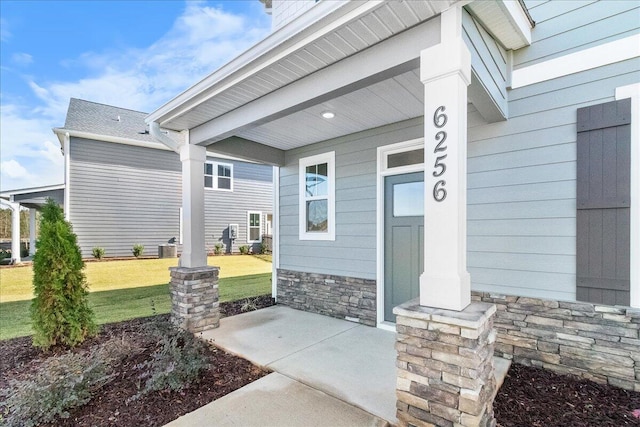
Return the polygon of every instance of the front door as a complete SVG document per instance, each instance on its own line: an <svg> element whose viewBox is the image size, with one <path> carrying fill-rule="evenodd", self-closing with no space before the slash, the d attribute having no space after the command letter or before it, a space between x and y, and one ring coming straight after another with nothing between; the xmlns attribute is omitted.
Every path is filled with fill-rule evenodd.
<svg viewBox="0 0 640 427"><path fill-rule="evenodd" d="M424 226L424 172L417 172L408 174L389 176L385 178L384 208L385 212L384 223L384 321L395 322L395 316L392 311L394 307L419 296L419 276L423 272L424 264L423 250Z"/></svg>

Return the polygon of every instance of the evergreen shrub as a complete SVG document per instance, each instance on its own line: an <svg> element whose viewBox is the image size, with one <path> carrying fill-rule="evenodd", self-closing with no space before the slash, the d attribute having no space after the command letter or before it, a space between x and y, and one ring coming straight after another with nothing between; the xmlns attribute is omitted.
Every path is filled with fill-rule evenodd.
<svg viewBox="0 0 640 427"><path fill-rule="evenodd" d="M63 210L50 198L41 211L40 236L36 246L37 250L33 259L33 283L35 296L31 305L31 318L34 331L33 345L45 349L58 345L72 347L82 343L87 337L95 334L97 329L94 319L94 314L88 303L88 285L83 271L84 267L80 249L77 243L77 236L73 233L71 224L64 219Z"/></svg>

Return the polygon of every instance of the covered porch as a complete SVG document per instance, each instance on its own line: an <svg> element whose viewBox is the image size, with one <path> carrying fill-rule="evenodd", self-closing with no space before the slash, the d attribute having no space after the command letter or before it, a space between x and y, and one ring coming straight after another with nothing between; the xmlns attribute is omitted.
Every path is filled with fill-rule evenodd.
<svg viewBox="0 0 640 427"><path fill-rule="evenodd" d="M29 257L35 254L37 234L37 226L36 213L47 201L50 198L62 206L64 205L65 185L58 185L21 189L0 193L0 203L12 210L12 229L11 250L12 254L11 263L20 263L22 260L21 254L20 223L20 214L21 208L27 208L29 211Z"/></svg>
<svg viewBox="0 0 640 427"><path fill-rule="evenodd" d="M382 326L390 319L385 301L385 262L384 199L379 178L388 172L390 157L360 161L359 148L368 144L358 135L379 137L372 148L410 142L411 150L400 150L409 160L398 169L423 171L423 191L424 237L420 244L420 304L460 311L470 303L469 275L466 270L466 195L467 129L470 123L486 123L507 120L506 90L509 84L509 51L528 45L532 23L520 2L422 1L418 2L320 2L307 12L146 117L153 135L180 154L183 165L183 203L184 249L180 265L187 268L204 266L203 164L207 151L277 166L274 224L274 295L278 281L277 269L306 263L302 260L286 261L304 255L316 260L317 270L330 270L336 263L317 260L322 253L335 253L339 259L353 261L351 265L338 265L344 275L376 282L375 325ZM332 155L328 182L330 194L323 200L326 232L303 231L306 212L300 207L305 203L294 183L301 178L297 168L306 152ZM347 204L360 187L368 194L375 185L375 193L365 203L374 203L374 218L352 219L357 210ZM164 128L185 133L185 143L179 146L162 132ZM399 135L385 135L393 128L412 128ZM354 237L353 229L367 228ZM292 211L298 207L299 219Z"/></svg>
<svg viewBox="0 0 640 427"><path fill-rule="evenodd" d="M204 425L215 420L215 425L256 425L268 422L279 425L377 425L396 424L396 365L395 334L378 328L372 328L346 321L292 309L284 306L275 306L223 319L219 328L202 332L202 338L211 341L224 350L241 356L274 372L267 385L256 384L225 400L212 403L175 421L171 426ZM510 363L504 359L495 359L495 373L499 388L507 372ZM273 382L286 384L282 388L270 389ZM288 395L284 389L290 387L295 390L295 395ZM317 412L318 407L334 413ZM312 400L305 400L308 394Z"/></svg>
<svg viewBox="0 0 640 427"><path fill-rule="evenodd" d="M147 117L151 133L180 154L183 167L184 250L179 275L193 281L206 263L203 238L203 163L207 151L278 166L275 201L273 294L281 304L397 332L397 380L386 393L403 401L397 404L403 426L418 422L489 425L492 419L491 396L495 389L493 355L495 305L471 301L470 279L466 264L467 124L507 120L508 51L528 45L532 23L519 2L420 1L416 2L321 2ZM384 177L401 173L418 175L419 191L409 197L415 229L397 246L390 244L385 207L389 205ZM410 246L403 259L412 259L411 274L388 275L388 255ZM186 143L179 146L164 137L161 128L184 132ZM388 292L402 280L404 288ZM394 353L391 342L383 353Z"/></svg>

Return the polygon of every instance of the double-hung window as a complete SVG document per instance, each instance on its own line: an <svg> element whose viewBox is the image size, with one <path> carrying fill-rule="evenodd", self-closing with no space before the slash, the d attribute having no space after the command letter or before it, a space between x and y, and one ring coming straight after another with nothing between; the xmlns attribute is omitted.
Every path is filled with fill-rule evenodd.
<svg viewBox="0 0 640 427"><path fill-rule="evenodd" d="M335 151L318 155L299 159L299 192L300 196L299 205L299 239L304 240L335 240Z"/></svg>
<svg viewBox="0 0 640 427"><path fill-rule="evenodd" d="M260 243L262 240L262 220L261 222L262 213L250 211L248 214L248 236L247 243Z"/></svg>
<svg viewBox="0 0 640 427"><path fill-rule="evenodd" d="M229 164L214 162L206 162L204 166L204 180L205 188L227 191L233 191L233 165Z"/></svg>

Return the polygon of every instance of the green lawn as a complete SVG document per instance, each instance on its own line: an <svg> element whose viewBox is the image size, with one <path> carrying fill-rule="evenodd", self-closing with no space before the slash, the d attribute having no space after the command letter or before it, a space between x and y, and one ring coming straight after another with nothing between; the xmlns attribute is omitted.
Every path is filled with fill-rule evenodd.
<svg viewBox="0 0 640 427"><path fill-rule="evenodd" d="M155 307L155 313L166 313L170 312L169 281L168 268L177 264L177 259L152 259L148 260L86 262L86 273L90 290L89 301L96 315L96 319L99 324L108 323L152 315ZM271 266L270 259L250 256L209 257L209 265L220 266L220 302L231 301L264 294L271 292ZM0 340L31 334L29 311L32 295L32 270L30 266L0 269Z"/></svg>

